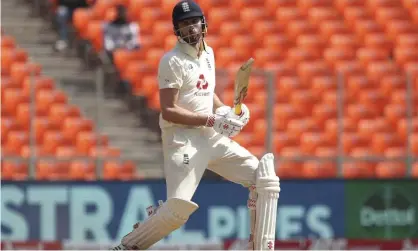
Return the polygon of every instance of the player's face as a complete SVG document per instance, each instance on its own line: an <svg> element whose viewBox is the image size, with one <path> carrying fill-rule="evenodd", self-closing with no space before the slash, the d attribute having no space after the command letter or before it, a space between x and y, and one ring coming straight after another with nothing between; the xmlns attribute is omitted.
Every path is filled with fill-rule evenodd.
<svg viewBox="0 0 418 251"><path fill-rule="evenodd" d="M201 40L202 36L202 22L200 17L196 17L194 18L186 19L179 22L178 25L180 33L181 38L186 42L191 45L195 45L196 44Z"/></svg>

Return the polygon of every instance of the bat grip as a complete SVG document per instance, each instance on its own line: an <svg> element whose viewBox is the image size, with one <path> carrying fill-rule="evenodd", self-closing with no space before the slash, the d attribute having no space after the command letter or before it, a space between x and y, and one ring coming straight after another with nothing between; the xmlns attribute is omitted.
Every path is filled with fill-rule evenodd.
<svg viewBox="0 0 418 251"><path fill-rule="evenodd" d="M234 109L234 113L239 116L240 116L242 112L241 105L242 104L238 104L236 105L235 105Z"/></svg>

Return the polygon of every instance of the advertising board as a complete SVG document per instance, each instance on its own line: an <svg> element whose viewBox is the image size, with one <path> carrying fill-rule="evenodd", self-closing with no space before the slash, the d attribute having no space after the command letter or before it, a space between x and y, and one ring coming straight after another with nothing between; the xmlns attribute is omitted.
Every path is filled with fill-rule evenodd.
<svg viewBox="0 0 418 251"><path fill-rule="evenodd" d="M101 242L105 243L118 241L131 230L133 224L146 218L146 208L151 205L156 205L158 200L165 200L166 189L163 181L111 182L11 182L3 181L1 187L1 234L4 241L22 241L35 240L40 241ZM338 238L344 236L344 184L337 180L328 181L283 181L279 202L277 222L277 239L312 238ZM160 243L166 244L187 243L191 244L228 239L247 239L249 234L247 201L248 190L242 186L225 181L202 181L193 199L200 208L192 215L186 225L174 232Z"/></svg>

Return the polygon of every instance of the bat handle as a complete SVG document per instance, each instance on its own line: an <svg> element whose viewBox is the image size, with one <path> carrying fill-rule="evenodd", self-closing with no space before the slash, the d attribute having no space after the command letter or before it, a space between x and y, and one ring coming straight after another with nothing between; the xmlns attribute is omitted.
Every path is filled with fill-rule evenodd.
<svg viewBox="0 0 418 251"><path fill-rule="evenodd" d="M242 104L239 104L235 105L234 109L234 113L239 116L239 114L240 116L242 112L241 105Z"/></svg>

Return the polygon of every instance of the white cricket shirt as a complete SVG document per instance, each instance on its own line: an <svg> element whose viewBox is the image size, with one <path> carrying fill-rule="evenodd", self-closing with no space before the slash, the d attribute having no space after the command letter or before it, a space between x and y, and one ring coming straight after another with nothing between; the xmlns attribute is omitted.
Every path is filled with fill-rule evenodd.
<svg viewBox="0 0 418 251"><path fill-rule="evenodd" d="M159 64L158 73L159 89L170 88L175 88L179 89L179 95L177 105L190 111L205 114L211 114L213 111L213 99L215 87L215 63L213 49L206 45L206 51L204 50L199 58L197 56L197 50L188 44L177 42L176 46L162 57ZM163 119L160 113L160 128L173 126L174 124Z"/></svg>

